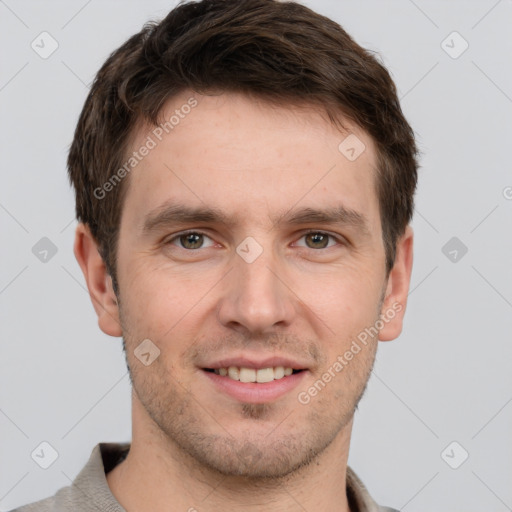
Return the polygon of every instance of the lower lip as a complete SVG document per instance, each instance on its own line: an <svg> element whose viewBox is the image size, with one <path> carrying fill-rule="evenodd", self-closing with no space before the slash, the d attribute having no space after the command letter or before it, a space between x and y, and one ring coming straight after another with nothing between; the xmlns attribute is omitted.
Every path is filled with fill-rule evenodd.
<svg viewBox="0 0 512 512"><path fill-rule="evenodd" d="M267 383L245 383L234 380L228 377L215 374L215 373L202 370L202 373L220 390L238 401L257 404L260 404L276 400L288 393L298 386L308 372L305 370L299 372Z"/></svg>

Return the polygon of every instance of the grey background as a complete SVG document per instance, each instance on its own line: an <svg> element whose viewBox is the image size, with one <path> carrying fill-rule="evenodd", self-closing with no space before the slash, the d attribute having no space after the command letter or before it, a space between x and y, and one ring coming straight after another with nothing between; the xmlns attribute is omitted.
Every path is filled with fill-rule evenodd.
<svg viewBox="0 0 512 512"><path fill-rule="evenodd" d="M380 344L374 374L356 415L349 464L356 470L379 503L409 511L512 511L512 374L510 370L512 319L512 180L510 150L512 137L511 0L450 1L307 1L308 6L335 19L362 45L379 52L396 80L405 114L416 131L423 155L415 218L415 258L410 298L403 335L398 340ZM130 439L130 390L120 339L109 338L99 330L81 273L72 253L74 230L74 203L65 172L66 153L91 80L108 55L151 18L162 18L176 2L166 1L0 1L0 54L1 163L0 216L2 239L0 275L1 342L0 367L0 511L50 495L71 482L99 441L126 441ZM60 455L53 465L44 471L30 456L43 440L49 442ZM48 59L42 59L30 46L42 31L48 31L60 46ZM31 250L43 236L51 240L58 252L43 263ZM458 59L447 54L460 52L463 42L458 36L445 39L456 30L470 46ZM449 467L460 462L463 449L470 456L457 470ZM453 440L461 445L444 456L440 455ZM456 246L441 250L452 237L457 237ZM469 249L462 257L460 242Z"/></svg>

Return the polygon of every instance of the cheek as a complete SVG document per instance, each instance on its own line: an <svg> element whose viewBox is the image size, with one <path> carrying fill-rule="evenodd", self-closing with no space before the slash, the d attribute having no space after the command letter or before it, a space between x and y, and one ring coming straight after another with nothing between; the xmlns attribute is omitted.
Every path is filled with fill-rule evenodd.
<svg viewBox="0 0 512 512"><path fill-rule="evenodd" d="M318 287L310 287L308 299L304 300L328 328L324 333L325 337L323 343L329 363L336 360L337 355L342 354L349 349L353 340L357 339L358 335L366 329L374 325L379 315L378 307L382 291L381 286L377 286L379 277L369 272L365 274L356 273L352 275L340 274L338 279L334 278L322 280ZM303 287L304 295L308 287Z"/></svg>
<svg viewBox="0 0 512 512"><path fill-rule="evenodd" d="M313 282L308 281L302 288L303 297L308 297L310 305L329 317L339 321L352 323L373 316L377 311L378 302L382 293L381 278L370 271L366 272L345 272L335 273Z"/></svg>
<svg viewBox="0 0 512 512"><path fill-rule="evenodd" d="M120 283L123 293L121 299L123 303L124 316L127 321L131 331L162 343L170 339L175 339L175 333L178 328L181 336L187 331L187 325L193 324L200 309L195 307L200 303L206 291L212 287L215 281L210 283L208 279L198 278L197 274L191 276L168 267L164 268L160 265L151 265L142 260L133 262L125 270L124 286Z"/></svg>

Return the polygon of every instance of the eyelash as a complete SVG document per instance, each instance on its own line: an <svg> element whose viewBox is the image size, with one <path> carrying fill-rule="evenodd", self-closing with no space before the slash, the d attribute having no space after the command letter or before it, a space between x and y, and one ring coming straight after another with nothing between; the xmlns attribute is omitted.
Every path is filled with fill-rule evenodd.
<svg viewBox="0 0 512 512"><path fill-rule="evenodd" d="M336 241L340 245L348 245L343 239L338 236L328 232L311 229L306 231L301 234L300 239L310 234L318 234L322 235L327 236ZM171 243L180 238L189 234L197 234L211 239L211 237L206 233L200 230L187 230L174 235L165 242L164 245L174 245ZM194 252L202 249L202 247L198 249L189 249L182 247L177 246L178 248L188 252ZM300 246L306 249L309 249L315 252L332 248L333 246L328 247L324 248L316 249Z"/></svg>

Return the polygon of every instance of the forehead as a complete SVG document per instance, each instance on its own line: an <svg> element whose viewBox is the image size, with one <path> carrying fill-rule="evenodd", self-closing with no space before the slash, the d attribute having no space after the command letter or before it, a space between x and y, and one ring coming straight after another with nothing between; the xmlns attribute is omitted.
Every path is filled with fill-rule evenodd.
<svg viewBox="0 0 512 512"><path fill-rule="evenodd" d="M295 206L315 208L343 206L351 210L362 210L371 223L379 221L375 182L375 149L372 139L357 126L344 120L345 132L336 128L316 106L277 106L238 93L224 93L212 97L190 92L184 92L166 103L160 114L162 123L158 126L141 126L134 134L127 159L135 151L140 159L129 176L123 214L128 220L140 223L144 214L172 200L199 206L208 205L244 221L269 222Z"/></svg>

